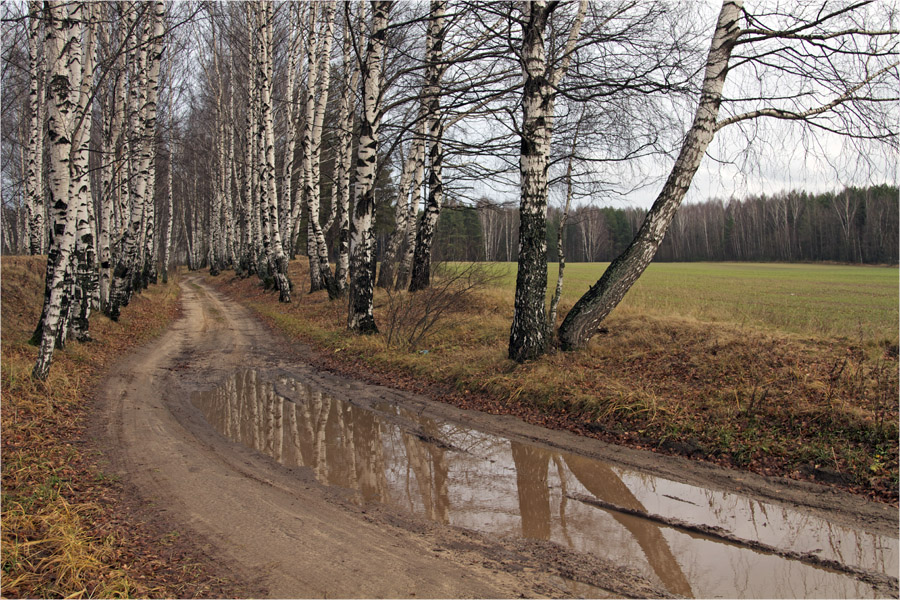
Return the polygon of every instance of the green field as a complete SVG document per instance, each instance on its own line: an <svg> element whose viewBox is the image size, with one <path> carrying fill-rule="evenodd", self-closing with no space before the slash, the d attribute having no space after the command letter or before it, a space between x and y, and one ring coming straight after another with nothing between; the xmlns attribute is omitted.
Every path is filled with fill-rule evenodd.
<svg viewBox="0 0 900 600"><path fill-rule="evenodd" d="M763 263L653 263L623 300L622 306L644 311L690 317L705 321L727 322L815 336L844 337L857 342L898 341L900 271L896 267ZM571 306L602 274L608 263L571 263L566 265L562 309ZM501 285L512 290L515 284L515 263L496 263ZM550 263L548 281L551 294L556 282L557 263Z"/></svg>

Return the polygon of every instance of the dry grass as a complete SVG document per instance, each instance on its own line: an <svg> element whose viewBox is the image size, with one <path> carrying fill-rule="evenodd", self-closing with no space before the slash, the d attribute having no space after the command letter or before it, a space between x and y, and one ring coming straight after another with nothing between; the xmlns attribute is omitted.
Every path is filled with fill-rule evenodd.
<svg viewBox="0 0 900 600"><path fill-rule="evenodd" d="M305 263L293 261L290 274L297 288L292 305L281 305L253 279L241 281L226 273L215 280L216 284L288 334L305 341L351 369L366 368L383 381L413 388L426 384L439 386L462 398L457 404L528 415L532 420L631 445L684 454L758 472L826 482L888 502L896 502L898 479L898 363L895 345L787 332L752 325L710 321L624 306L616 310L586 349L572 353L553 353L521 366L505 358L512 312L512 292L506 287L490 288L469 297L466 308L451 315L428 341L407 352L390 347L384 334L357 337L346 332L346 302L329 302L324 293L303 294L308 282ZM376 323L385 324L390 301L382 291L376 293ZM564 299L561 314L572 306Z"/></svg>
<svg viewBox="0 0 900 600"><path fill-rule="evenodd" d="M186 590L176 583L169 585L163 577L151 578L135 557L142 542L115 514L108 480L87 455L81 432L88 412L89 392L107 370L103 367L134 345L159 334L177 312L177 285L154 286L134 298L117 324L96 313L91 320L91 332L95 341L84 345L71 341L64 350L55 352L49 378L44 382L34 381L30 375L38 350L27 342L40 315L45 260L40 257L2 257L2 373L0 377L2 388L2 597L115 597L183 595Z"/></svg>

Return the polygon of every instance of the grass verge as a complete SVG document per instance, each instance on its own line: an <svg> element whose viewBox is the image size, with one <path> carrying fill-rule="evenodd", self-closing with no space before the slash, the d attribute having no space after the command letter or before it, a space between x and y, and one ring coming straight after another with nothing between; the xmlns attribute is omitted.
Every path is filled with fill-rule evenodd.
<svg viewBox="0 0 900 600"><path fill-rule="evenodd" d="M309 295L301 291L308 283L306 265L294 260L289 272L297 288L292 305L282 305L253 278L241 281L229 273L209 281L289 336L310 344L319 354L319 365L397 387L422 392L463 407L520 416L532 422L622 444L711 461L729 467L823 483L895 505L898 499L898 362L895 338L858 340L832 335L799 334L767 327L623 305L616 310L586 349L572 353L553 353L521 366L505 358L512 312L511 294L502 285L483 289L455 306L428 341L403 350L387 343L387 335L355 336L346 331L346 302L329 302L324 292ZM380 290L376 295L376 322L386 324L390 301ZM572 299L563 299L562 314L572 305Z"/></svg>
<svg viewBox="0 0 900 600"><path fill-rule="evenodd" d="M95 462L96 454L83 432L90 409L90 392L107 371L107 365L131 348L160 334L178 312L178 285L155 285L133 299L117 324L96 313L91 320L92 343L70 342L64 350L55 352L47 382L34 381L30 375L38 350L27 342L40 315L45 261L42 257L2 257L2 372L0 376L2 395L2 597L185 597L209 595L209 588L196 582L199 567L179 548L156 535L123 512L121 483L104 473Z"/></svg>

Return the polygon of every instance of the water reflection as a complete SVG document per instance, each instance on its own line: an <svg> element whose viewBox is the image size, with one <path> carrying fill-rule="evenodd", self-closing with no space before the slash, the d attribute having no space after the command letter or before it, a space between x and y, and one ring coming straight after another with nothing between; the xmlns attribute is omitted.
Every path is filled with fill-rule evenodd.
<svg viewBox="0 0 900 600"><path fill-rule="evenodd" d="M676 594L707 597L863 597L875 594L871 586L845 575L661 525L652 521L570 500L571 496L589 496L616 506L722 528L733 535L796 552L808 552L872 571L897 576L898 540L836 526L818 518L736 495L712 491L613 467L592 459L509 440L449 423L438 422L385 402L373 410L359 408L291 378L263 381L255 370L240 371L215 390L195 395L194 400L212 426L228 438L266 454L284 465L310 467L321 482L350 490L359 502L390 503L438 522L495 534L547 540L631 566Z"/></svg>

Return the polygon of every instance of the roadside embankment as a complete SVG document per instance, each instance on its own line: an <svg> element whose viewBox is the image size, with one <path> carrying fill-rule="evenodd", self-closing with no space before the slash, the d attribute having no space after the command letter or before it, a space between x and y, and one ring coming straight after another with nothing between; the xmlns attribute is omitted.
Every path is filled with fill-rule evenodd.
<svg viewBox="0 0 900 600"><path fill-rule="evenodd" d="M187 597L208 595L213 591L196 560L174 540L134 520L128 510L122 483L106 474L97 461L97 451L84 433L92 414L92 391L116 359L162 332L178 313L178 287L174 282L152 286L133 298L117 324L97 313L92 316L90 330L94 341L83 344L72 341L54 355L49 377L44 383L30 377L38 349L27 343L39 318L44 287L45 257L2 257L2 443L2 597Z"/></svg>
<svg viewBox="0 0 900 600"><path fill-rule="evenodd" d="M496 279L449 299L435 294L376 293L375 316L381 332L372 336L356 336L346 331L346 303L328 301L326 293L303 294L308 284L307 267L299 260L292 262L290 274L296 287L293 304L285 305L260 286L258 278L239 279L229 272L209 280L220 290L252 309L269 324L318 351L317 366L424 394L462 407L518 416L530 422L628 446L684 456L765 475L812 481L895 505L898 498L898 363L896 345L834 336L793 333L726 321L713 322L660 309L646 310L625 304L616 310L586 349L571 353L555 352L520 366L505 358L513 303L511 290ZM564 299L561 314L572 305Z"/></svg>

